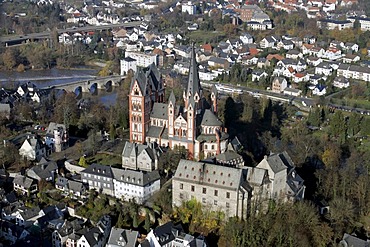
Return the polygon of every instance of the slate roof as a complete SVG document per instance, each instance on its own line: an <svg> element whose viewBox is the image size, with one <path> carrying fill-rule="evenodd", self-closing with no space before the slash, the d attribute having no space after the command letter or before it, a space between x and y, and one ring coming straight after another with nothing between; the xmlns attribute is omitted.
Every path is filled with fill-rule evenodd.
<svg viewBox="0 0 370 247"><path fill-rule="evenodd" d="M153 230L154 235L156 236L160 246L163 246L169 243L175 239L177 235L181 232L183 232L183 229L181 225L180 224L176 225L173 224L173 222L169 222L165 224L160 226L159 226Z"/></svg>
<svg viewBox="0 0 370 247"><path fill-rule="evenodd" d="M366 241L359 238L355 236L344 233L344 235L342 241L346 242L348 247L370 247L370 241Z"/></svg>
<svg viewBox="0 0 370 247"><path fill-rule="evenodd" d="M49 178L53 176L52 173L53 172L57 172L58 167L55 161L50 161L49 162L34 166L27 171L27 175L32 178L35 179L39 180Z"/></svg>
<svg viewBox="0 0 370 247"><path fill-rule="evenodd" d="M255 185L262 185L267 174L267 170L255 167L245 167L244 169L248 170L247 171L247 180L250 184Z"/></svg>
<svg viewBox="0 0 370 247"><path fill-rule="evenodd" d="M160 103L156 102L153 105L153 109L152 109L150 117L152 118L156 118L161 119L168 120L168 104L164 103Z"/></svg>
<svg viewBox="0 0 370 247"><path fill-rule="evenodd" d="M20 212L21 217L22 215L23 220L27 220L35 217L39 214L40 210L40 209L37 205L36 207L30 208L28 208L24 211Z"/></svg>
<svg viewBox="0 0 370 247"><path fill-rule="evenodd" d="M118 228L113 227L111 230L109 238L107 242L107 245L111 244L112 245L119 245L118 242L123 242L125 243L120 245L122 246L129 247L135 247L137 242L137 240L139 233L138 231L135 231Z"/></svg>
<svg viewBox="0 0 370 247"><path fill-rule="evenodd" d="M25 188L25 189L29 189L34 183L34 180L25 176L21 175L18 175L14 178L13 183L14 184L16 184L21 186Z"/></svg>
<svg viewBox="0 0 370 247"><path fill-rule="evenodd" d="M216 159L217 161L226 162L232 161L236 159L242 159L242 156L233 151L228 150L228 151L221 153L217 155L216 154Z"/></svg>
<svg viewBox="0 0 370 247"><path fill-rule="evenodd" d="M128 157L132 156L136 157L140 154L145 150L152 160L152 161L156 159L157 158L156 151L156 150L151 148L150 146L143 144L135 143L131 143L127 141L126 141L122 154L123 157ZM162 128L161 126L160 128Z"/></svg>
<svg viewBox="0 0 370 247"><path fill-rule="evenodd" d="M153 182L159 180L160 178L158 170L155 170L151 172L139 171L127 169L112 168L113 175L115 180L121 181L126 183L144 187L148 184Z"/></svg>
<svg viewBox="0 0 370 247"><path fill-rule="evenodd" d="M294 166L294 165L291 159L288 154L284 151L283 153L275 154L273 154L267 157L267 161L274 173L277 173L285 169L289 169L288 170Z"/></svg>
<svg viewBox="0 0 370 247"><path fill-rule="evenodd" d="M159 138L161 136L162 130L164 133L163 128L164 127L150 126L149 126L148 130L147 134L146 132L147 137ZM164 137L163 134L162 136Z"/></svg>
<svg viewBox="0 0 370 247"><path fill-rule="evenodd" d="M178 167L174 176L175 179L181 180L185 180L190 181L194 183L208 183L214 186L225 187L223 188L237 190L242 182L243 176L243 170L241 169L210 164L202 162L198 162L187 160L182 159L179 163Z"/></svg>
<svg viewBox="0 0 370 247"><path fill-rule="evenodd" d="M100 228L94 227L84 234L83 234L85 237L90 246L95 246L99 241L102 238L102 234L99 229Z"/></svg>
<svg viewBox="0 0 370 247"><path fill-rule="evenodd" d="M203 115L203 116L202 120L201 125L208 126L222 126L222 122L217 118L213 112L208 109L206 109Z"/></svg>
<svg viewBox="0 0 370 247"><path fill-rule="evenodd" d="M93 163L81 172L81 173L85 173L95 175L111 178L113 177L112 170L113 169L109 166L101 165L102 164Z"/></svg>

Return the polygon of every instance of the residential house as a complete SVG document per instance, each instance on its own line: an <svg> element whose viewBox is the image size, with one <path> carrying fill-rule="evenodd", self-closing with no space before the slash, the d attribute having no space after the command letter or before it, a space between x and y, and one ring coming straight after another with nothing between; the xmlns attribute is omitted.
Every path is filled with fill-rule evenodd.
<svg viewBox="0 0 370 247"><path fill-rule="evenodd" d="M139 232L137 231L118 228L113 227L111 230L109 238L106 244L106 247L122 247L120 246L127 247L136 247L137 245L137 241L139 236Z"/></svg>
<svg viewBox="0 0 370 247"><path fill-rule="evenodd" d="M208 66L215 67L223 68L224 69L228 69L230 66L230 64L228 60L221 58L215 57L211 57L208 61Z"/></svg>
<svg viewBox="0 0 370 247"><path fill-rule="evenodd" d="M325 58L331 60L336 60L341 58L342 56L342 52L341 50L337 48L329 47L325 52L322 57L323 58Z"/></svg>
<svg viewBox="0 0 370 247"><path fill-rule="evenodd" d="M74 246L72 245L67 245L67 240L69 236L73 234L78 232L84 228L84 224L83 220L79 219L76 219L72 220L64 220L64 222L59 229L54 230L52 234L52 246L55 247L70 246Z"/></svg>
<svg viewBox="0 0 370 247"><path fill-rule="evenodd" d="M295 73L292 78L295 83L300 83L304 81L308 81L309 79L309 75L306 73Z"/></svg>
<svg viewBox="0 0 370 247"><path fill-rule="evenodd" d="M210 53L208 54L212 53L212 48L211 44L207 44L209 43L202 45L201 51L205 53Z"/></svg>
<svg viewBox="0 0 370 247"><path fill-rule="evenodd" d="M306 58L306 61L308 65L311 65L315 67L319 65L323 60L321 58L312 56L310 56Z"/></svg>
<svg viewBox="0 0 370 247"><path fill-rule="evenodd" d="M131 69L134 72L136 72L137 68L136 60L130 57L126 57L126 58L120 60L120 74L122 75L126 75Z"/></svg>
<svg viewBox="0 0 370 247"><path fill-rule="evenodd" d="M294 60L301 59L303 58L303 54L297 50L291 49L286 53L286 58L291 59L296 59Z"/></svg>
<svg viewBox="0 0 370 247"><path fill-rule="evenodd" d="M353 54L347 54L343 57L342 58L342 62L345 63L355 63L359 61L360 61L360 56Z"/></svg>
<svg viewBox="0 0 370 247"><path fill-rule="evenodd" d="M45 180L43 181L54 182L55 175L56 175L58 171L58 167L55 161L48 161L43 158L42 158L38 164L32 167L26 171L26 173L28 177L38 181Z"/></svg>
<svg viewBox="0 0 370 247"><path fill-rule="evenodd" d="M26 139L23 143L19 150L19 154L28 160L33 160L31 161L37 160L37 161L46 156L46 149L45 145L41 140L41 139L34 135L30 136L29 134Z"/></svg>
<svg viewBox="0 0 370 247"><path fill-rule="evenodd" d="M160 187L160 178L159 174L157 170L147 172L145 171L138 171L127 169L122 169L112 168L113 177L114 195L117 198L127 200L135 200L136 203L142 204L152 196L155 192L159 191Z"/></svg>
<svg viewBox="0 0 370 247"><path fill-rule="evenodd" d="M272 92L278 93L282 93L288 85L287 80L285 78L281 77L275 77L272 81L272 86L271 88Z"/></svg>
<svg viewBox="0 0 370 247"><path fill-rule="evenodd" d="M158 55L149 53L138 52L130 51L126 51L125 54L125 58L129 57L135 60L136 60L136 66L139 67L147 67L153 64L158 65Z"/></svg>
<svg viewBox="0 0 370 247"><path fill-rule="evenodd" d="M294 47L294 43L290 40L284 40L286 39L279 41L277 45L277 48L278 50L283 49L288 50L288 51L293 49Z"/></svg>
<svg viewBox="0 0 370 247"><path fill-rule="evenodd" d="M253 44L253 36L251 34L247 33L243 33L239 36L241 37L239 37L243 44Z"/></svg>
<svg viewBox="0 0 370 247"><path fill-rule="evenodd" d="M11 244L9 245L14 245L17 241L21 240L27 237L30 233L22 227L15 224L11 222L4 220L0 219L0 239L2 239L9 242Z"/></svg>
<svg viewBox="0 0 370 247"><path fill-rule="evenodd" d="M155 148L155 143L146 144L134 143L126 142L123 149L122 154L122 167L134 170L151 171L158 169L158 160L160 153L159 148ZM161 121L161 119L152 118L151 122L152 121ZM157 123L152 123L155 124Z"/></svg>
<svg viewBox="0 0 370 247"><path fill-rule="evenodd" d="M351 21L347 20L342 20L326 19L322 19L317 21L317 27L320 28L325 28L329 30L333 30L335 29L342 30L352 28L354 24Z"/></svg>
<svg viewBox="0 0 370 247"><path fill-rule="evenodd" d="M323 62L321 63L315 67L315 74L328 76L332 74L333 70L333 69L330 65L330 64L326 62Z"/></svg>
<svg viewBox="0 0 370 247"><path fill-rule="evenodd" d="M261 70L254 70L252 73L252 81L258 81L263 77L267 77L268 75L265 71Z"/></svg>
<svg viewBox="0 0 370 247"><path fill-rule="evenodd" d="M56 188L67 193L73 197L80 198L78 197L82 197L86 194L87 188L87 187L84 183L63 177L59 176L58 177L55 184L55 186Z"/></svg>
<svg viewBox="0 0 370 247"><path fill-rule="evenodd" d="M314 44L316 41L316 37L312 35L306 35L303 39L304 42L308 44Z"/></svg>
<svg viewBox="0 0 370 247"><path fill-rule="evenodd" d="M9 119L10 117L11 107L9 103L0 103L0 117L5 117Z"/></svg>
<svg viewBox="0 0 370 247"><path fill-rule="evenodd" d="M149 232L146 237L144 242L138 245L141 247L160 247L158 246L167 247L175 246L178 247L185 247L189 246L200 247L207 247L208 245L203 236L201 235L196 238L194 236L185 233L183 228L180 224L174 225L172 221L170 221L163 225L157 227Z"/></svg>
<svg viewBox="0 0 370 247"><path fill-rule="evenodd" d="M350 85L349 80L346 78L342 76L336 76L338 77L334 78L333 85L334 87L341 88L348 88Z"/></svg>
<svg viewBox="0 0 370 247"><path fill-rule="evenodd" d="M103 236L103 235L97 227L93 227L95 228L90 229L85 233L77 240L76 247L102 247L104 246L103 241L104 241Z"/></svg>
<svg viewBox="0 0 370 247"><path fill-rule="evenodd" d="M114 196L113 179L112 167L108 166L102 165L94 163L94 164L90 165L85 169L81 172L81 176L82 182L88 184L89 189L94 189L102 192L102 193Z"/></svg>
<svg viewBox="0 0 370 247"><path fill-rule="evenodd" d="M356 65L342 64L338 67L337 74L339 76L343 76L348 79L352 78L354 79L361 80L369 82L370 80L370 71L368 67L363 67Z"/></svg>
<svg viewBox="0 0 370 247"><path fill-rule="evenodd" d="M259 43L259 44L262 49L271 48L272 48L277 44L278 40L275 39L274 36L270 36L263 38Z"/></svg>
<svg viewBox="0 0 370 247"><path fill-rule="evenodd" d="M14 189L22 194L26 194L28 195L37 192L38 188L36 180L32 179L22 175L18 175L14 178L13 183Z"/></svg>
<svg viewBox="0 0 370 247"><path fill-rule="evenodd" d="M39 212L40 214L40 209L37 205L36 207L30 208L22 208L18 209L15 215L15 220L17 225L24 227L28 227L34 224L35 221L40 217Z"/></svg>
<svg viewBox="0 0 370 247"><path fill-rule="evenodd" d="M326 94L326 86L319 84L316 85L312 87L308 87L312 90L312 93L313 95L322 96Z"/></svg>
<svg viewBox="0 0 370 247"><path fill-rule="evenodd" d="M286 95L294 96L297 97L301 95L302 91L298 89L292 88L287 87L287 89L286 87L283 93Z"/></svg>
<svg viewBox="0 0 370 247"><path fill-rule="evenodd" d="M348 51L351 51L357 53L359 51L359 47L358 44L348 42L344 44L343 48Z"/></svg>
<svg viewBox="0 0 370 247"><path fill-rule="evenodd" d="M258 57L257 64L257 68L264 68L270 66L270 61L265 58L261 57L259 59Z"/></svg>

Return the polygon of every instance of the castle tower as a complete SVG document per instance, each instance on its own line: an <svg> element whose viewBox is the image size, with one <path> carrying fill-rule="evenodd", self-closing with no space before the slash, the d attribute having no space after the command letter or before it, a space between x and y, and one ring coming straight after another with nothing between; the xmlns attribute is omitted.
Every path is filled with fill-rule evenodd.
<svg viewBox="0 0 370 247"><path fill-rule="evenodd" d="M56 128L58 129L54 129L54 137L55 141L54 144L55 152L61 152L62 150L62 140L63 130L60 128Z"/></svg>
<svg viewBox="0 0 370 247"><path fill-rule="evenodd" d="M175 115L176 103L176 99L174 94L173 91L172 91L169 98L168 107L168 135L171 139L174 135L174 127Z"/></svg>

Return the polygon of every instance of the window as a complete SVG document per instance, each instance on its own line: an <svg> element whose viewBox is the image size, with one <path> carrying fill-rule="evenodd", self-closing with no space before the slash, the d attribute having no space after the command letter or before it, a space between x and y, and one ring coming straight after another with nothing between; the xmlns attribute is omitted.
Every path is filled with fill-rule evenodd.
<svg viewBox="0 0 370 247"><path fill-rule="evenodd" d="M193 184L191 187L191 191L194 192L195 190L195 186Z"/></svg>
<svg viewBox="0 0 370 247"><path fill-rule="evenodd" d="M180 189L183 189L183 183L180 183Z"/></svg>
<svg viewBox="0 0 370 247"><path fill-rule="evenodd" d="M229 202L226 202L226 208L229 208L230 206Z"/></svg>
<svg viewBox="0 0 370 247"><path fill-rule="evenodd" d="M217 200L214 200L214 204L216 207L218 203Z"/></svg>
<svg viewBox="0 0 370 247"><path fill-rule="evenodd" d="M183 199L183 193L180 193L179 195L180 199Z"/></svg>
<svg viewBox="0 0 370 247"><path fill-rule="evenodd" d="M202 203L206 203L206 198L202 198Z"/></svg>
<svg viewBox="0 0 370 247"><path fill-rule="evenodd" d="M214 196L218 196L218 190L214 190Z"/></svg>
<svg viewBox="0 0 370 247"><path fill-rule="evenodd" d="M203 188L202 191L203 194L206 194L206 188Z"/></svg>
<svg viewBox="0 0 370 247"><path fill-rule="evenodd" d="M226 192L226 198L228 198L229 200L230 196L230 192Z"/></svg>

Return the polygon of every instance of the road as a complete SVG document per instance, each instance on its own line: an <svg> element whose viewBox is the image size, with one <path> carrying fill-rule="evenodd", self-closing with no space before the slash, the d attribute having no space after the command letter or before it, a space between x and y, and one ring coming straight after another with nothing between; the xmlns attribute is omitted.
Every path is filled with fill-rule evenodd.
<svg viewBox="0 0 370 247"><path fill-rule="evenodd" d="M82 32L91 31L102 30L111 29L117 27L134 27L138 26L143 22L139 21L124 23L117 24L113 24L98 26L90 26L80 27L61 29L57 29L58 33L59 34L67 32ZM37 39L42 39L49 38L51 34L51 31L45 31L43 32L26 34L22 35L18 35L4 36L0 37L0 42L5 44L10 43L17 43L28 40Z"/></svg>

